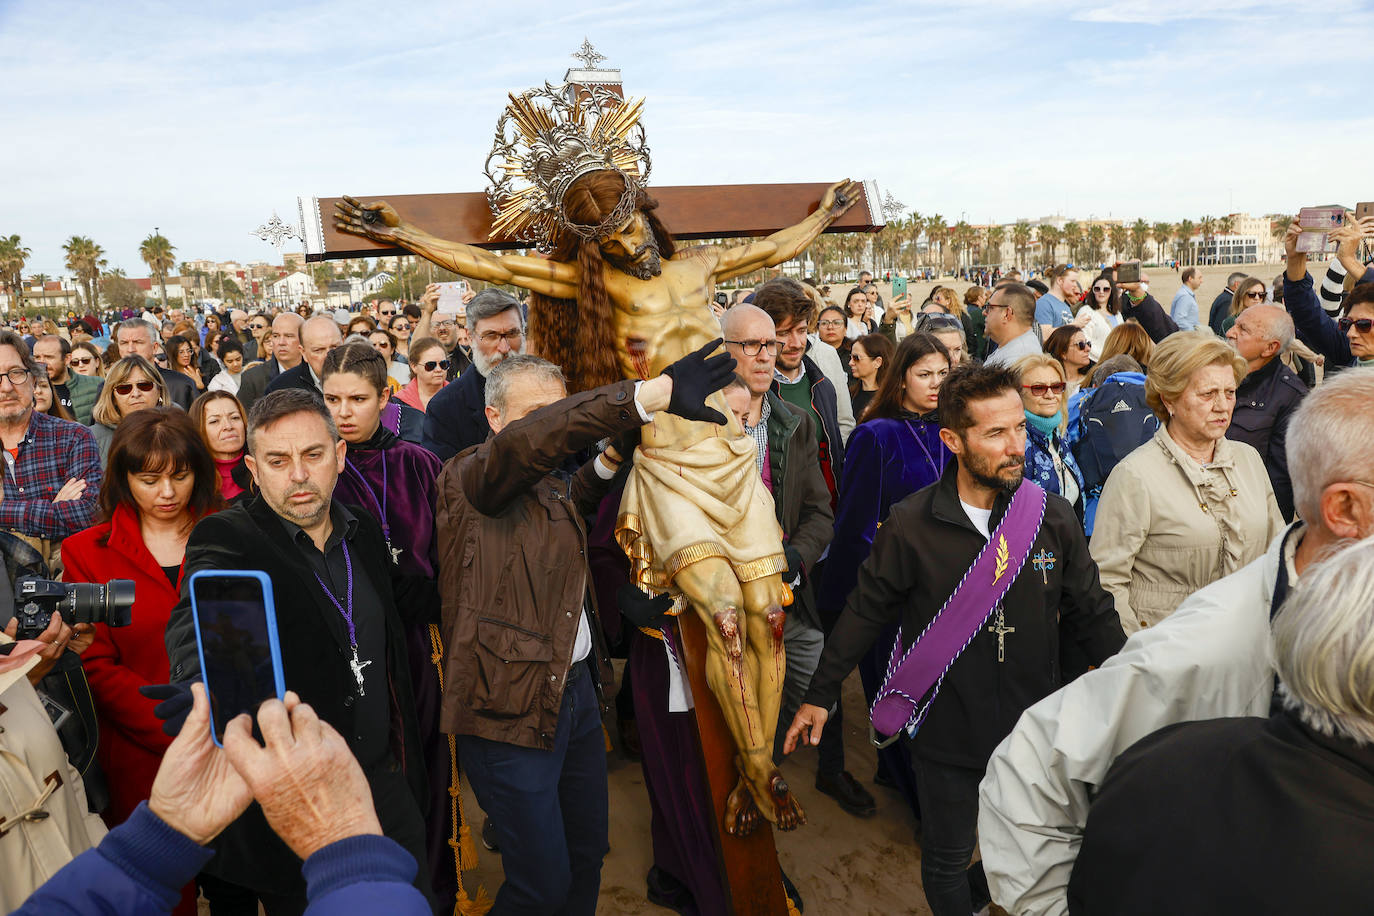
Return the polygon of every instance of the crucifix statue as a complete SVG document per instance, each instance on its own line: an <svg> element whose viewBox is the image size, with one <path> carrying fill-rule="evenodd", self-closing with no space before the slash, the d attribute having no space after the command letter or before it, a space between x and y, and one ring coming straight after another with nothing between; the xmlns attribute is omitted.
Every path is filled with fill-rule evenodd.
<svg viewBox="0 0 1374 916"><path fill-rule="evenodd" d="M811 215L760 240L734 246L679 248L646 189L650 163L637 103L595 86L572 92L548 84L509 99L487 167L493 233L525 243L543 255L498 254L470 244L437 237L409 222L385 200L365 203L346 197L336 203L333 228L411 251L464 276L530 290L529 339L534 352L562 366L575 392L627 378L652 378L673 361L720 337L720 326L708 305L717 283L792 259L857 201L861 188L846 179L827 188ZM652 593L672 593L679 609L699 615L707 631L706 679L734 738L738 779L725 804L724 827L731 835L749 834L766 819L785 831L806 822L803 811L771 759L783 677L783 609L790 599L780 575L786 566L772 501L755 467L755 447L717 393L715 406L730 420L725 427L659 414L645 427L623 497L615 536L630 558L635 582Z"/></svg>

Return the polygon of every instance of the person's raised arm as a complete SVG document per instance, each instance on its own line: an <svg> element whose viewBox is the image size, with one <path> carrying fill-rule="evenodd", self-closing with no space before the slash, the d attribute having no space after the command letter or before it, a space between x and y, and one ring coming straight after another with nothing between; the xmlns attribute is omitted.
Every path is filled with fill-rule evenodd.
<svg viewBox="0 0 1374 916"><path fill-rule="evenodd" d="M847 211L857 201L861 186L856 182L844 178L826 190L816 211L799 223L782 229L763 239L740 246L721 250L713 273L715 283L746 274L762 268L775 266L793 258L805 250L822 231Z"/></svg>
<svg viewBox="0 0 1374 916"><path fill-rule="evenodd" d="M1363 239L1374 239L1374 216L1357 221L1352 219L1331 234L1331 238L1337 242L1337 259L1354 282L1359 282L1368 269L1359 256L1359 245Z"/></svg>
<svg viewBox="0 0 1374 916"><path fill-rule="evenodd" d="M1306 277L1307 254L1297 250L1297 240L1302 231L1299 221L1295 219L1290 223L1284 238L1286 261L1285 275L1288 280L1295 283L1299 282Z"/></svg>
<svg viewBox="0 0 1374 916"><path fill-rule="evenodd" d="M406 248L465 277L498 284L511 284L554 298L571 299L577 296L578 270L575 265L544 258L519 255L498 255L475 246L441 239L401 220L398 212L383 200L364 204L351 197L346 196L335 205L334 226L339 231Z"/></svg>

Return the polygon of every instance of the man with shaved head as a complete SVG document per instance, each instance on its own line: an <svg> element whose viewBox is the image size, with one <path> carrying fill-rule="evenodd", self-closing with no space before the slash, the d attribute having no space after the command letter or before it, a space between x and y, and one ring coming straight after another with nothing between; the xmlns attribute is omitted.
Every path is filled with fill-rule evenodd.
<svg viewBox="0 0 1374 916"><path fill-rule="evenodd" d="M283 372L266 387L269 392L292 387L314 392L322 397L320 373L325 359L329 352L342 344L342 334L337 323L329 315L317 315L305 321L300 328L300 347L303 361L294 368Z"/></svg>
<svg viewBox="0 0 1374 916"><path fill-rule="evenodd" d="M1286 520L1291 521L1294 513L1294 503L1286 456L1286 433L1289 420L1309 388L1280 360L1294 339L1294 322L1286 310L1274 305L1258 305L1243 310L1226 336L1248 365L1248 374L1237 389L1235 406L1227 438L1252 445L1264 460L1278 505Z"/></svg>

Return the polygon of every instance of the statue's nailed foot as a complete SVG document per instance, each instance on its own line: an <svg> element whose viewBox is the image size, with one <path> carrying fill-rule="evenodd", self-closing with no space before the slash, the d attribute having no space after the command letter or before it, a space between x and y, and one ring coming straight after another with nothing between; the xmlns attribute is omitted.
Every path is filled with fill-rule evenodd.
<svg viewBox="0 0 1374 916"><path fill-rule="evenodd" d="M802 808L790 791L790 787L779 772L774 771L769 790L775 815L774 821L778 829L784 831L794 830L806 823L806 817Z"/></svg>
<svg viewBox="0 0 1374 916"><path fill-rule="evenodd" d="M738 837L745 837L752 833L765 821L745 780L741 777L727 799L725 809L725 829L728 834Z"/></svg>
<svg viewBox="0 0 1374 916"><path fill-rule="evenodd" d="M741 778L727 799L725 815L725 826L728 833L741 837L753 832L765 818L782 831L793 830L807 823L804 811L790 790L789 785L776 768L769 768L761 777L762 786L752 782L741 765Z"/></svg>

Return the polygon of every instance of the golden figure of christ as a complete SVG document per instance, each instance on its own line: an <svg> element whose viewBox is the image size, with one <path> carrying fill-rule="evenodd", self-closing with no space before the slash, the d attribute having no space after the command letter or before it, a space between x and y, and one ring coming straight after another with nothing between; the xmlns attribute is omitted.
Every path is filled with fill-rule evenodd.
<svg viewBox="0 0 1374 916"><path fill-rule="evenodd" d="M784 830L804 824L805 817L771 758L785 670L782 636L788 592L779 575L787 568L772 500L756 469L755 446L717 392L711 404L729 419L726 426L686 420L659 411L644 429L621 504L616 537L630 557L636 582L655 592L678 592L703 620L708 637L706 677L736 743L740 780L727 802L724 827L740 836L758 828L762 816ZM622 377L646 380L659 374L668 364L722 336L710 303L717 283L795 258L858 198L859 185L846 180L829 187L812 215L763 239L736 246L698 246L660 256L666 240L646 198L624 220L588 242L599 256L545 257L498 253L438 238L406 222L385 202L362 203L345 197L334 213L336 229L407 249L467 278L522 287L535 294L531 309L555 307L588 310L597 298L608 299L607 334L596 346L612 348ZM565 199L581 201L578 213L565 204L569 221L595 226L613 209L625 186L614 172L593 172L572 184ZM589 262L600 266L600 282L589 284L582 271ZM613 187L597 207L596 188ZM560 364L559 353L539 352Z"/></svg>

